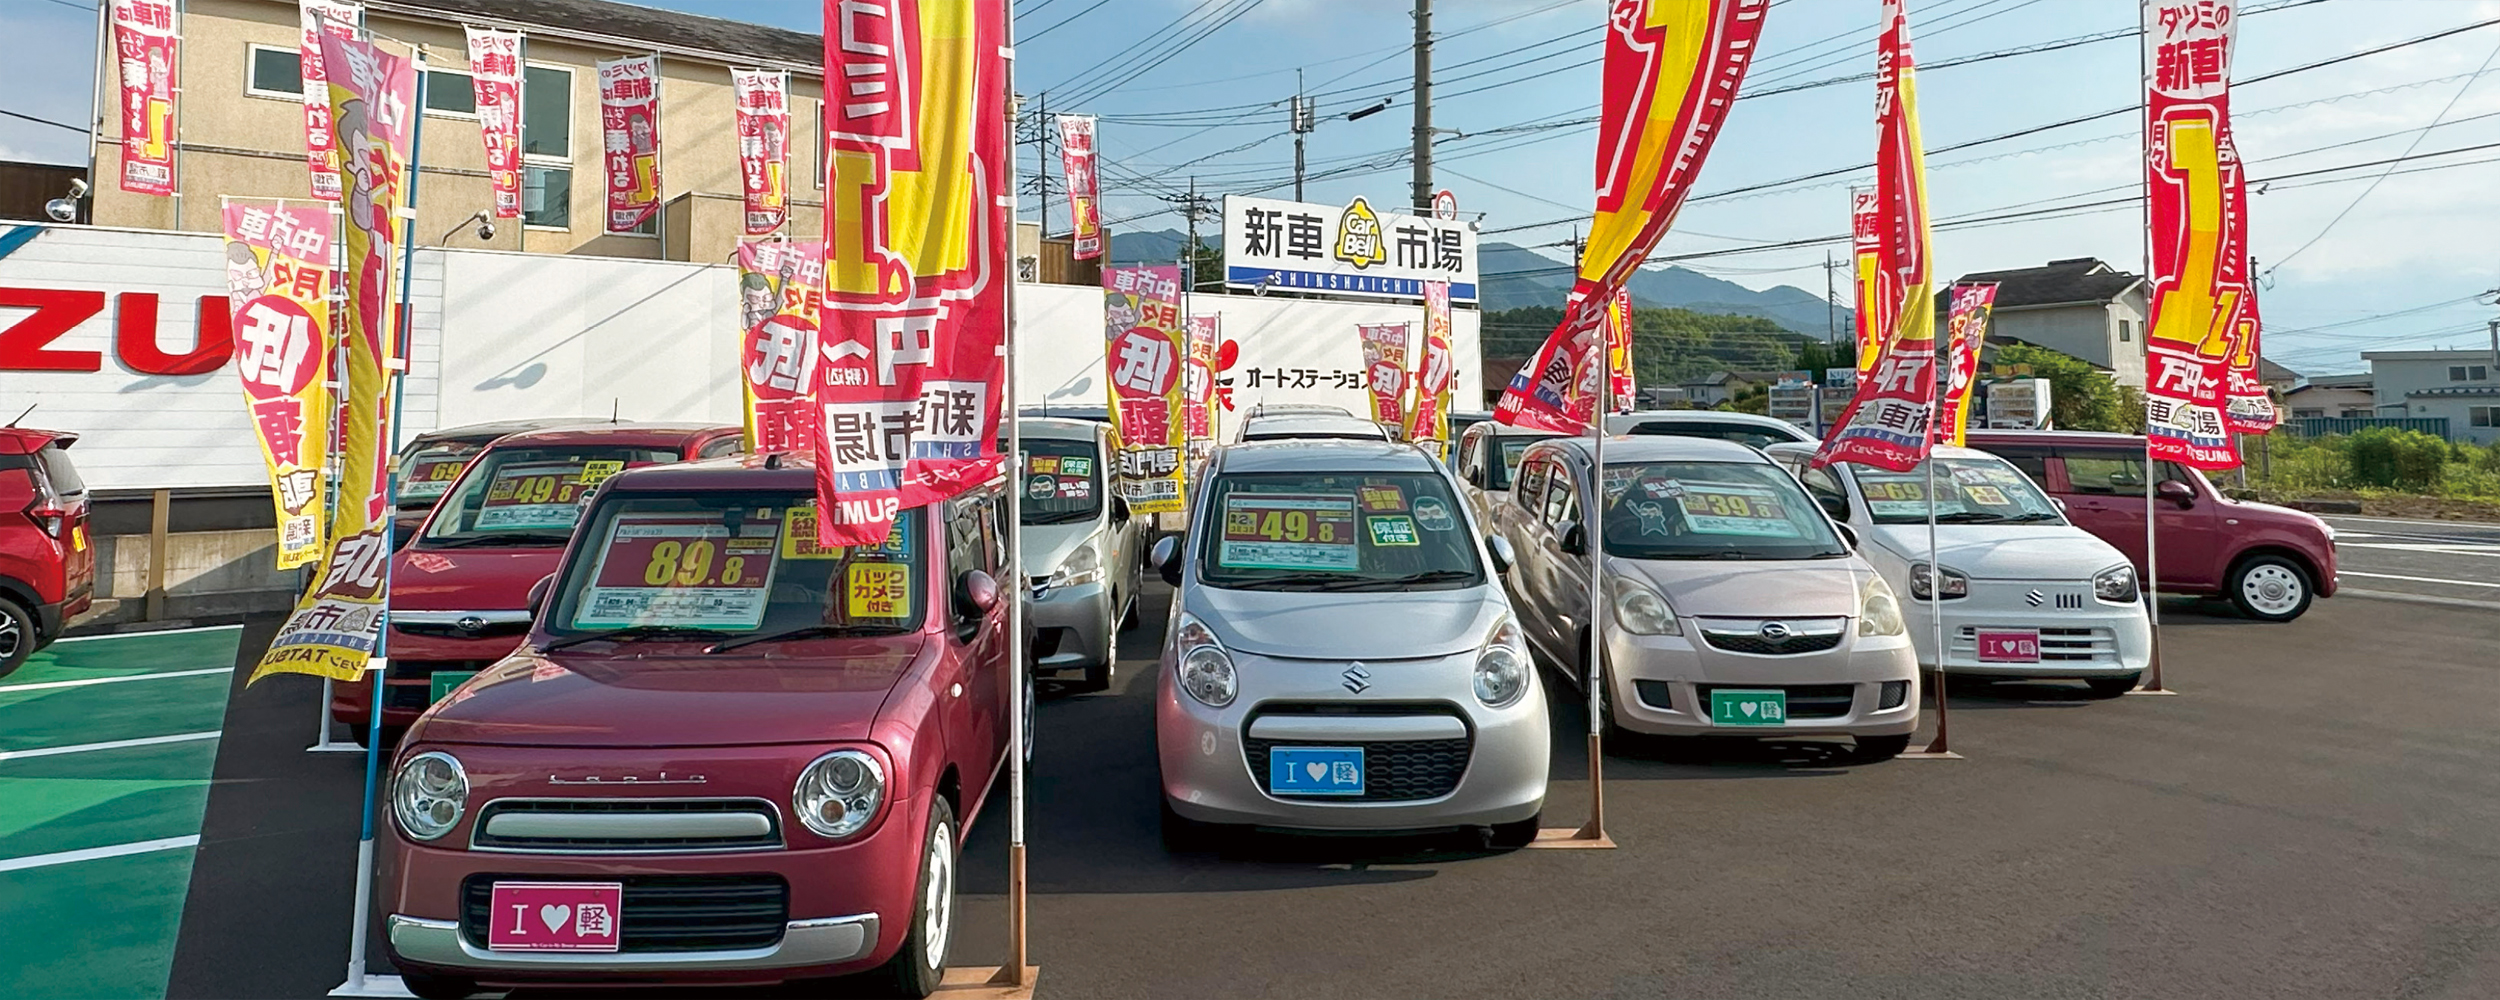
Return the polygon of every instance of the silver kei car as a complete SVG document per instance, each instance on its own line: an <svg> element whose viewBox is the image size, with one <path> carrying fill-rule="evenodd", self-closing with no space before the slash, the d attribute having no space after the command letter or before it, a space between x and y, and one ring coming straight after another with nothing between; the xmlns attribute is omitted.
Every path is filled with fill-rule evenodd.
<svg viewBox="0 0 2500 1000"><path fill-rule="evenodd" d="M1109 425L1085 420L1025 417L1018 421L1023 451L1020 552L1028 581L1028 627L1032 629L1037 673L1071 681L1078 691L1100 691L1110 687L1117 661L1118 632L1136 625L1135 602L1142 579L1142 524L1113 492Z"/></svg>
<svg viewBox="0 0 2500 1000"><path fill-rule="evenodd" d="M1187 849L1226 825L1326 831L1396 831L1476 828L1491 845L1516 845L1533 839L1546 790L1550 743L1544 694L1498 578L1509 562L1509 545L1484 536L1441 463L1413 446L1388 442L1300 441L1242 443L1216 450L1194 500L1188 536L1159 540L1151 560L1177 593L1157 691L1157 731L1167 844Z"/></svg>
<svg viewBox="0 0 2500 1000"><path fill-rule="evenodd" d="M1786 471L1749 446L1717 439L1656 436L1608 438L1602 528L1606 567L1603 698L1609 724L1638 733L1673 736L1851 736L1864 757L1889 758L1905 749L1918 720L1917 662L1897 598L1877 571ZM1592 480L1590 438L1538 441L1523 456L1509 501L1494 508L1496 526L1518 553L1508 579L1527 639L1575 678L1585 677L1589 596L1589 530L1583 515Z"/></svg>

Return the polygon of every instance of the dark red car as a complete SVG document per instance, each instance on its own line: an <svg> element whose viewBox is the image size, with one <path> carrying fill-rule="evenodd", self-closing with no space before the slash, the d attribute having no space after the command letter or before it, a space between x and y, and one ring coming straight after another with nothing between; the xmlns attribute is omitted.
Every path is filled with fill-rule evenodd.
<svg viewBox="0 0 2500 1000"><path fill-rule="evenodd" d="M427 432L407 442L395 458L395 542L403 548L442 496L446 494L468 462L496 439L509 434L566 426L609 422L596 417L519 419L466 425Z"/></svg>
<svg viewBox="0 0 2500 1000"><path fill-rule="evenodd" d="M756 984L881 972L880 991L926 996L942 977L952 926L956 852L1007 760L1010 686L1032 675L1009 669L1004 557L1009 549L1003 479L951 501L907 510L881 545L818 547L813 468L776 454L623 472L599 491L520 650L465 683L410 728L391 773L379 897L390 958L419 997L461 996L476 987Z"/></svg>
<svg viewBox="0 0 2500 1000"><path fill-rule="evenodd" d="M75 434L11 426L0 429L0 677L11 673L36 651L59 637L68 619L87 610L92 602L95 559L87 527L89 505L86 488L65 451L79 438Z"/></svg>
<svg viewBox="0 0 2500 1000"><path fill-rule="evenodd" d="M511 652L529 626L528 595L534 584L553 572L595 485L625 469L735 453L742 447L742 429L730 424L598 423L503 435L471 460L408 545L393 556L384 712L385 742L393 740L433 699L435 672L476 672ZM331 713L362 741L369 731L370 685L334 684Z"/></svg>
<svg viewBox="0 0 2500 1000"><path fill-rule="evenodd" d="M2230 600L2245 616L2268 621L2289 621L2305 613L2315 597L2333 596L2337 588L2333 530L2314 515L2282 507L2224 497L2198 470L2163 461L2153 485L2159 532L2159 584L2162 591L2220 596ZM1968 445L2007 458L2063 504L2069 520L2126 553L2140 574L2145 573L2145 439L2135 435L2087 432L1974 430L1967 433Z"/></svg>

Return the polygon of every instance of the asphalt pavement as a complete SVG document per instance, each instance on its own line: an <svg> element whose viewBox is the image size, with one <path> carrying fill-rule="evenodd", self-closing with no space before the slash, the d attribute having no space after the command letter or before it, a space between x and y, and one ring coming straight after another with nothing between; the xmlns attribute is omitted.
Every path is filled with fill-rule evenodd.
<svg viewBox="0 0 2500 1000"><path fill-rule="evenodd" d="M2087 701L2078 686L2012 683L1953 695L1954 760L1855 764L1837 743L1806 741L1612 749L1605 763L1611 851L1484 852L1459 839L1254 838L1215 854L1168 855L1157 841L1150 660L1169 597L1156 588L1111 692L1043 698L1030 796L1031 945L1044 997L2124 997L2481 998L2500 995L2500 752L2491 706L2500 703L2500 616L2485 608L2338 596L2288 626L2241 621L2216 602L2168 601L2164 608L2167 683L2182 694ZM173 997L320 996L343 968L355 811L355 758L302 755L313 692L271 684L234 697L173 979ZM996 964L1004 954L1007 823L1003 812L984 815L966 843L956 965ZM1588 801L1578 700L1557 692L1549 825L1577 825Z"/></svg>
<svg viewBox="0 0 2500 1000"><path fill-rule="evenodd" d="M2392 519L2352 516L2329 516L2324 519L2336 529L2340 584L2363 593L2433 599L2437 602L2471 602L2462 605L2500 612L2500 524Z"/></svg>

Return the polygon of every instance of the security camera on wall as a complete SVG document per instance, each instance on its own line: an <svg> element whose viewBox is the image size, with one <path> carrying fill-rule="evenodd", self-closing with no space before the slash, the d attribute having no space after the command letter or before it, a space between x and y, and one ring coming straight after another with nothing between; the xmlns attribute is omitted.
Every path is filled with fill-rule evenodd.
<svg viewBox="0 0 2500 1000"><path fill-rule="evenodd" d="M54 221L65 223L74 222L77 216L79 203L87 194L90 189L85 179L73 178L70 183L69 192L66 197L53 199L47 202L45 206L46 215Z"/></svg>

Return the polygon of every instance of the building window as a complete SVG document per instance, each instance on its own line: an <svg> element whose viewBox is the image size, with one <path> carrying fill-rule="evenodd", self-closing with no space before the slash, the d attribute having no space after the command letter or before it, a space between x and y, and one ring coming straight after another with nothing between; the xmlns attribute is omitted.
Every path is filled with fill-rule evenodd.
<svg viewBox="0 0 2500 1000"><path fill-rule="evenodd" d="M2372 408L2343 408L2338 415L2343 418L2372 418L2376 414Z"/></svg>
<svg viewBox="0 0 2500 1000"><path fill-rule="evenodd" d="M299 50L253 45L249 49L247 64L247 95L301 100L303 91Z"/></svg>
<svg viewBox="0 0 2500 1000"><path fill-rule="evenodd" d="M2296 409L2291 412L2294 419L2301 419L2322 418L2326 415L2324 409Z"/></svg>
<svg viewBox="0 0 2500 1000"><path fill-rule="evenodd" d="M2130 320L2120 319L2118 323L2118 340L2123 343L2132 341L2132 325Z"/></svg>
<svg viewBox="0 0 2500 1000"><path fill-rule="evenodd" d="M2448 367L2448 377L2451 382L2488 381L2489 369L2487 365L2453 365Z"/></svg>
<svg viewBox="0 0 2500 1000"><path fill-rule="evenodd" d="M569 162L571 157L570 132L572 111L571 88L573 74L571 70L531 65L525 69L523 88L522 149L525 156L558 158Z"/></svg>
<svg viewBox="0 0 2500 1000"><path fill-rule="evenodd" d="M2469 425L2475 427L2489 427L2500 426L2500 406L2474 406L2469 408Z"/></svg>
<svg viewBox="0 0 2500 1000"><path fill-rule="evenodd" d="M430 70L424 82L426 110L432 114L474 118L477 114L473 77L468 73L446 70Z"/></svg>
<svg viewBox="0 0 2500 1000"><path fill-rule="evenodd" d="M523 221L526 226L569 230L570 181L572 172L569 168L528 163L524 165L522 195Z"/></svg>

